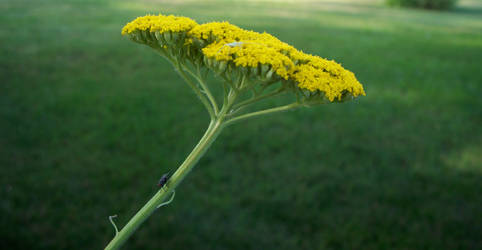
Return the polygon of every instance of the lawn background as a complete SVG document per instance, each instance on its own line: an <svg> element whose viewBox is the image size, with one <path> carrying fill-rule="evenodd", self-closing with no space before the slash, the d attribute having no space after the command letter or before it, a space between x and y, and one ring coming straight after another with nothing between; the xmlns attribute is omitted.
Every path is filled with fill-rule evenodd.
<svg viewBox="0 0 482 250"><path fill-rule="evenodd" d="M170 65L150 49L131 42L120 35L121 26L136 17L150 13L177 14L191 17L200 22L226 20L243 28L268 32L304 51L338 61L353 72L364 85L367 95L354 102L338 105L326 105L279 114L243 123L226 129L178 190L174 202L155 213L128 242L124 249L476 249L482 247L482 1L461 1L455 11L443 12L386 8L381 1L362 0L324 1L108 1L48 0L42 1L2 0L0 8L0 249L101 249L115 234L107 216L118 214L117 222L120 227L156 192L155 184L163 173L174 170L191 150L207 126L208 116L191 91L174 72Z"/></svg>

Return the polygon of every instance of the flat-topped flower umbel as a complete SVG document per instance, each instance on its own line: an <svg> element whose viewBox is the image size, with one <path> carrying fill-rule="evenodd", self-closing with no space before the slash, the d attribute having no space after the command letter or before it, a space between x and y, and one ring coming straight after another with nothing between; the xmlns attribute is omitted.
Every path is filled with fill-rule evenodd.
<svg viewBox="0 0 482 250"><path fill-rule="evenodd" d="M133 41L151 47L168 60L196 94L209 113L211 121L203 137L181 165L154 196L128 223L122 230L118 233L105 249L118 249L145 219L149 217L158 207L169 203L174 197L174 190L208 149L224 127L246 119L305 106L347 101L366 94L363 87L352 72L348 71L336 62L305 53L267 33L261 33L245 30L227 22L214 22L199 24L187 17L157 15L147 15L136 19L124 26L121 33ZM283 94L292 95L293 102L285 105L251 112L245 112L253 103ZM213 73L221 83L208 84L206 80L209 73ZM211 90L216 87L223 88L222 97L216 98ZM172 194L170 201L163 202Z"/></svg>
<svg viewBox="0 0 482 250"><path fill-rule="evenodd" d="M357 97L365 94L363 87L358 81L352 72L345 69L338 63L305 53L300 51L269 34L245 30L226 22L213 22L199 25L194 21L185 17L166 16L160 15L140 17L129 23L122 29L122 34L127 35L133 40L163 50L174 48L188 51L197 50L194 55L202 54L205 60L197 62L195 57L182 58L197 63L201 63L200 67L206 67L216 71L225 70L229 67L233 71L242 69L247 77L273 78L280 78L290 83L291 90L297 90L301 93L306 90L312 93L304 93L319 98L322 104L327 98L329 102L345 100L349 97ZM312 96L309 103L313 104L314 100ZM173 38L182 39L171 42Z"/></svg>

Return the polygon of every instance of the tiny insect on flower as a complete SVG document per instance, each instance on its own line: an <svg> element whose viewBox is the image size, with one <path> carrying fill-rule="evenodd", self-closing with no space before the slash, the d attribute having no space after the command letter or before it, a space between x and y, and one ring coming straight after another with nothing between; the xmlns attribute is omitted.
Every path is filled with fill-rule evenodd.
<svg viewBox="0 0 482 250"><path fill-rule="evenodd" d="M246 42L241 41L237 42L233 42L224 44L220 49L219 47L218 54L225 46L226 48L226 46L231 48L238 47L242 47L244 43L245 44L254 43L252 42Z"/></svg>
<svg viewBox="0 0 482 250"><path fill-rule="evenodd" d="M239 47L243 44L245 43L243 42L231 42L233 43L229 43L225 44L225 46L234 47L238 46Z"/></svg>
<svg viewBox="0 0 482 250"><path fill-rule="evenodd" d="M167 182L169 179L169 173L167 173L163 175L162 176L159 181L157 185L160 188L164 187Z"/></svg>
<svg viewBox="0 0 482 250"><path fill-rule="evenodd" d="M243 42L233 42L231 43L227 43L225 44L220 48L219 49L217 52L218 53L226 46L233 48L236 47L240 47L245 43Z"/></svg>

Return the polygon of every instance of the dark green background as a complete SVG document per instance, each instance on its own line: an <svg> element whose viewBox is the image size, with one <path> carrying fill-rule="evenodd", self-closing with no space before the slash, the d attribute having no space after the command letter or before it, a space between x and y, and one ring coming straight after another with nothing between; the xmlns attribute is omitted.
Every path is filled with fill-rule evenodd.
<svg viewBox="0 0 482 250"><path fill-rule="evenodd" d="M226 129L178 190L174 202L155 213L128 242L124 249L475 249L482 246L482 97L482 1L462 1L453 12L440 12L384 8L383 1L303 1L299 2L217 1L86 1L42 1L2 0L0 6L0 246L4 249L101 249L112 238L114 231L108 220L109 215L118 214L117 222L120 227L156 192L155 185L161 175L176 168L200 138L208 122L207 114L187 85L177 76L169 64L150 49L131 42L120 35L123 25L138 16L159 13L189 16L200 22L226 20L247 29L266 31L304 51L338 61L353 72L364 85L368 95L350 103L327 105L284 113L249 121Z"/></svg>

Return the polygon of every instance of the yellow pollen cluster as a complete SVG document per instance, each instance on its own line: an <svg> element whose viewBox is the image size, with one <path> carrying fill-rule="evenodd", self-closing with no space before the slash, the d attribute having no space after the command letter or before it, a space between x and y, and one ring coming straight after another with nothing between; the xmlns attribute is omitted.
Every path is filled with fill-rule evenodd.
<svg viewBox="0 0 482 250"><path fill-rule="evenodd" d="M306 89L312 92L318 91L322 91L329 100L334 101L337 97L340 101L344 92L349 92L354 97L365 95L363 87L358 81L352 72L345 69L338 63L321 58L321 57L304 54L304 56L298 58L306 63L297 65L295 71L292 75L293 79L298 83L298 87L302 89Z"/></svg>
<svg viewBox="0 0 482 250"><path fill-rule="evenodd" d="M167 16L161 15L145 15L147 16L139 17L125 25L122 30L123 35L131 33L135 31L148 31L152 32L159 31L161 34L168 31L175 32L182 32L190 30L198 24L193 20L189 18L185 17L179 17L171 15Z"/></svg>

